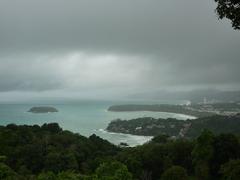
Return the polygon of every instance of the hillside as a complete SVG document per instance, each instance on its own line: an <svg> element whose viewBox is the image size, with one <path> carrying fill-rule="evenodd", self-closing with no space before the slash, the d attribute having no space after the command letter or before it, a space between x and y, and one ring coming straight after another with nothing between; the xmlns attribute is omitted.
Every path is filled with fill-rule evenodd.
<svg viewBox="0 0 240 180"><path fill-rule="evenodd" d="M240 145L238 137L232 134L226 134L214 135L211 131L204 130L199 137L193 140L183 139L172 139L165 135L156 136L148 143L141 146L120 148L94 135L88 138L71 132L62 130L56 123L51 123L40 126L36 125L30 126L23 125L19 126L12 124L5 126L0 126L0 179L3 180L97 180L136 180L141 179L164 180L174 179L178 180L195 179L230 179L239 180L240 154Z"/></svg>
<svg viewBox="0 0 240 180"><path fill-rule="evenodd" d="M184 121L175 119L155 119L150 117L140 118L129 120L115 120L110 123L106 129L109 131L114 132L131 134L138 135L155 136L161 134L165 134L170 136L183 137L194 138L200 135L203 130L206 129L212 130L211 131L216 134L225 133L229 133L240 134L240 115L232 116L224 116L214 115L216 116L205 117L192 120L188 120Z"/></svg>

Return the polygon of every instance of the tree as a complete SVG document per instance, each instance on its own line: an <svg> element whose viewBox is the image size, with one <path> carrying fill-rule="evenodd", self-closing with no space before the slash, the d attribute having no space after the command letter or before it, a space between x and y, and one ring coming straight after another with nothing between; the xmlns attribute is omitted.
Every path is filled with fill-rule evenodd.
<svg viewBox="0 0 240 180"><path fill-rule="evenodd" d="M165 180L186 180L188 177L186 171L183 167L179 166L172 166L172 167L168 169L162 174L162 178L160 179Z"/></svg>
<svg viewBox="0 0 240 180"><path fill-rule="evenodd" d="M61 132L62 131L62 127L61 129L60 126L56 123L52 123L46 124L47 123L43 124L41 128L44 130L48 131L52 133L56 133L54 134Z"/></svg>
<svg viewBox="0 0 240 180"><path fill-rule="evenodd" d="M77 174L71 171L64 171L60 173L59 173L57 177L58 180L79 180L81 178L80 175ZM84 179L83 177L82 179Z"/></svg>
<svg viewBox="0 0 240 180"><path fill-rule="evenodd" d="M99 166L96 171L97 178L100 180L132 180L132 174L130 173L125 165L117 161L113 161L113 162L104 163Z"/></svg>
<svg viewBox="0 0 240 180"><path fill-rule="evenodd" d="M204 179L208 179L210 175L210 162L213 156L214 150L213 148L214 136L210 131L206 130L204 130L201 135L197 138L197 141L192 153L193 163L195 166L195 173L199 178Z"/></svg>
<svg viewBox="0 0 240 180"><path fill-rule="evenodd" d="M194 146L193 142L187 140L179 139L167 144L169 145L166 147L168 148L169 156L173 164L176 165L181 166L188 170L190 172L194 171L193 170L193 168L191 154L193 150Z"/></svg>
<svg viewBox="0 0 240 180"><path fill-rule="evenodd" d="M158 144L148 144L142 147L141 150L141 157L142 165L144 170L147 171L152 174L152 179L159 179L162 173L167 169L172 166L172 163L170 158L168 155L168 150L164 145L160 144L156 143Z"/></svg>
<svg viewBox="0 0 240 180"><path fill-rule="evenodd" d="M17 179L17 174L9 167L3 163L0 163L0 179L2 180L7 179L11 180L10 179L14 180Z"/></svg>
<svg viewBox="0 0 240 180"><path fill-rule="evenodd" d="M240 161L239 159L237 160L231 160L227 163L224 164L221 169L221 173L223 174L223 179L228 180L239 180L240 178Z"/></svg>
<svg viewBox="0 0 240 180"><path fill-rule="evenodd" d="M156 136L152 139L153 142L158 143L164 143L168 142L169 136L164 134Z"/></svg>
<svg viewBox="0 0 240 180"><path fill-rule="evenodd" d="M6 156L1 156L0 154L0 163L3 162L5 162L7 158Z"/></svg>
<svg viewBox="0 0 240 180"><path fill-rule="evenodd" d="M56 175L52 172L48 171L50 172L43 172L38 175L37 180L57 180L57 179Z"/></svg>
<svg viewBox="0 0 240 180"><path fill-rule="evenodd" d="M240 158L240 150L239 152L240 146L238 140L238 138L232 134L222 134L220 135L215 137L215 139L213 145L214 149L214 153L213 157L211 161L211 170L213 175L215 176L219 176L219 174L218 173L221 166L223 164L227 162L231 159L236 159Z"/></svg>
<svg viewBox="0 0 240 180"><path fill-rule="evenodd" d="M218 4L216 11L220 19L226 18L232 21L232 27L235 29L240 29L240 1L238 0L215 0Z"/></svg>
<svg viewBox="0 0 240 180"><path fill-rule="evenodd" d="M53 173L57 173L61 171L62 169L63 162L61 158L61 153L57 152L50 152L50 154L49 152L45 158L45 165L44 163L45 170L55 172Z"/></svg>

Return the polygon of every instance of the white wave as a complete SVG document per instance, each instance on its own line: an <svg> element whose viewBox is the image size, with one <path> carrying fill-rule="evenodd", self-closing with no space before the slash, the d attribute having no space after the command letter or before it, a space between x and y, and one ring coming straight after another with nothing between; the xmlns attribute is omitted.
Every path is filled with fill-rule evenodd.
<svg viewBox="0 0 240 180"><path fill-rule="evenodd" d="M103 129L98 129L98 133L99 132L103 135L109 134L108 135L110 136L103 137L103 138L108 140L113 143L117 145L122 142L124 142L128 144L132 147L134 146L141 145L149 141L154 137L152 136L142 136L129 134L121 133L110 132Z"/></svg>

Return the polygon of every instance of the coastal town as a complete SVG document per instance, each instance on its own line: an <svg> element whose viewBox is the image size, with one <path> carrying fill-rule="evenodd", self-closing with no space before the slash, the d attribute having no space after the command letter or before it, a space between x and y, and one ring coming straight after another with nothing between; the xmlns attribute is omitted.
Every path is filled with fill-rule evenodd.
<svg viewBox="0 0 240 180"><path fill-rule="evenodd" d="M211 113L219 115L228 116L233 116L239 113L240 113L240 102L216 102L213 100L208 100L207 98L203 98L203 102L198 102L200 103L193 104L189 101L184 107L185 107L185 109L192 111L204 112Z"/></svg>

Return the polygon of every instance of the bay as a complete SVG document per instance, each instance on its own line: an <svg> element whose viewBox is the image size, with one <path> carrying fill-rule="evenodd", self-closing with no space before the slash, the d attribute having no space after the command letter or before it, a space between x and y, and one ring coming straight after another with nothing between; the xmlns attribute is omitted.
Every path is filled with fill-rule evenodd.
<svg viewBox="0 0 240 180"><path fill-rule="evenodd" d="M147 112L143 111L139 112L111 112L107 111L108 107L114 104L117 104L117 102L97 101L73 101L75 102L59 103L50 103L46 104L33 102L35 103L9 104L0 104L0 125L5 125L13 123L19 125L25 124L30 125L36 124L41 125L45 123L49 123L54 122L58 123L64 130L69 130L80 134L88 137L93 134L95 134L117 145L121 142L127 143L131 146L139 145L150 140L153 137L145 136L137 136L126 134L117 133L113 133L105 131L106 126L107 127L108 123L115 119L127 119L125 120L141 117L166 118L176 118L181 120L192 119L195 117L180 114L160 112ZM52 106L58 109L60 111L56 113L33 114L33 113L27 112L32 106Z"/></svg>

